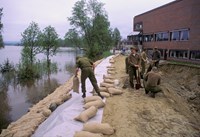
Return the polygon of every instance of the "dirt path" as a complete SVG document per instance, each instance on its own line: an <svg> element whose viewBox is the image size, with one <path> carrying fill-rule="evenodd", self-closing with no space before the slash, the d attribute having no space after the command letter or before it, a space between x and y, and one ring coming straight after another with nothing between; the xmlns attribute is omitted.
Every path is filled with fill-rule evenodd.
<svg viewBox="0 0 200 137"><path fill-rule="evenodd" d="M106 122L115 127L116 133L110 136L105 137L200 137L200 127L196 124L192 124L190 118L184 115L175 107L172 107L177 104L171 99L168 98L165 94L159 93L155 99L150 97L144 93L144 89L136 90L129 87L124 90L126 92L119 96L115 96L111 97L106 100L106 106L104 109L103 119L102 122ZM125 56L121 55L115 58L116 62L114 64L117 69L117 73L115 77L121 81L121 87L125 80L128 76L125 72Z"/></svg>

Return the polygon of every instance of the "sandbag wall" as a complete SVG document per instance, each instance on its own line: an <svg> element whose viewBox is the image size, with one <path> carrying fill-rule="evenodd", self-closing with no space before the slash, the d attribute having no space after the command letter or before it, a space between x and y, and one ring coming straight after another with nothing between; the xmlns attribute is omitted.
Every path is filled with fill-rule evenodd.
<svg viewBox="0 0 200 137"><path fill-rule="evenodd" d="M88 121L89 119L94 117L96 114L98 110L98 108L100 108L104 107L105 104L99 96L97 96L95 91L93 89L93 96L86 97L84 100L84 106L83 106L86 110L82 112L79 116L75 117L75 119L84 123L82 130L83 131L76 131L74 135L74 137L103 137L103 135L110 135L114 134L115 130L112 126L107 123L89 122ZM100 94L104 97L106 98L111 97L115 95L119 95L123 94L122 88L121 90L119 87L119 80L115 79L116 69L113 64L115 62L113 58L112 58L108 61L112 64L109 66L107 66L107 75L103 75L103 81L104 82L100 83L99 89L100 87Z"/></svg>

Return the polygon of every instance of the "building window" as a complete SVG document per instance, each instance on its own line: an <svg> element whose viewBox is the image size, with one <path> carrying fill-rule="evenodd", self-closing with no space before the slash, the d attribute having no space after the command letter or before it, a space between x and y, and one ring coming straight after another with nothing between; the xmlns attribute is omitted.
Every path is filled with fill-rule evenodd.
<svg viewBox="0 0 200 137"><path fill-rule="evenodd" d="M153 34L148 34L150 35L143 35L143 41L145 42L149 42L153 41Z"/></svg>
<svg viewBox="0 0 200 137"><path fill-rule="evenodd" d="M190 53L190 57L191 59L200 60L200 51L191 51Z"/></svg>
<svg viewBox="0 0 200 137"><path fill-rule="evenodd" d="M156 33L155 35L156 41L168 41L169 37L169 33L167 32L164 32L160 33Z"/></svg>
<svg viewBox="0 0 200 137"><path fill-rule="evenodd" d="M176 41L180 40L180 32L178 31L173 31L172 34L171 39L172 41Z"/></svg>
<svg viewBox="0 0 200 137"><path fill-rule="evenodd" d="M136 31L141 30L143 29L143 25L142 22L141 22L134 24L134 27Z"/></svg>
<svg viewBox="0 0 200 137"><path fill-rule="evenodd" d="M176 58L181 58L183 59L186 58L184 59L188 58L188 51L184 50L170 50L170 52L169 57Z"/></svg>
<svg viewBox="0 0 200 137"><path fill-rule="evenodd" d="M189 29L183 29L179 30L173 31L171 33L171 40L174 41L185 41L189 40Z"/></svg>
<svg viewBox="0 0 200 137"><path fill-rule="evenodd" d="M162 40L164 41L168 41L169 37L169 33L165 32L166 33L162 33Z"/></svg>
<svg viewBox="0 0 200 137"><path fill-rule="evenodd" d="M189 30L182 30L180 33L180 40L186 41L184 40L189 40Z"/></svg>

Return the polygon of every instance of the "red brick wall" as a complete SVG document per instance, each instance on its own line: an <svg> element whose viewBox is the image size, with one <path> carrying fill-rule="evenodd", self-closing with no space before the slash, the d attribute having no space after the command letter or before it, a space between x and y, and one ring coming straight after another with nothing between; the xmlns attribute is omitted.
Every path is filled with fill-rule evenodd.
<svg viewBox="0 0 200 137"><path fill-rule="evenodd" d="M176 30L177 29L188 28L190 29L189 34L189 40L187 41L170 41L150 42L143 42L144 47L152 48L156 45L158 48L167 49L179 49L196 50L200 50L200 0L176 0L176 1L158 8L140 15L136 16L134 19L134 24L139 22L143 22L143 34L154 33L159 32Z"/></svg>

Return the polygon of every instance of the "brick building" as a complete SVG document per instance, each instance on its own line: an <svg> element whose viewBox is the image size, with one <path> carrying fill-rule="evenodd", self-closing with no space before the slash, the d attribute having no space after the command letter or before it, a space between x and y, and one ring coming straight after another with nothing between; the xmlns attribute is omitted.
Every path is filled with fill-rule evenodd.
<svg viewBox="0 0 200 137"><path fill-rule="evenodd" d="M139 41L143 46L143 47L147 49L150 54L155 46L161 51L162 58L170 60L180 60L185 61L196 62L200 63L200 0L177 0L157 8L134 17L133 25L134 31L139 32L140 36ZM131 36L128 36L130 40Z"/></svg>

